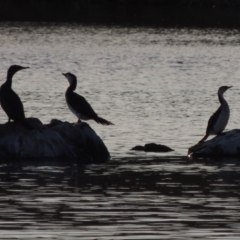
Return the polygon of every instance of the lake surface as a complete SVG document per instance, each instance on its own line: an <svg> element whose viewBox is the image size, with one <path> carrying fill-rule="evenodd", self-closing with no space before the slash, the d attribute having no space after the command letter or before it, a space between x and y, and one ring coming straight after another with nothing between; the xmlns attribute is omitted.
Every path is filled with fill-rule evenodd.
<svg viewBox="0 0 240 240"><path fill-rule="evenodd" d="M63 96L69 82L60 74L68 71L78 76L78 86L76 91L87 99L99 115L114 123L114 126L102 126L92 121L88 122L103 140L108 148L112 157L112 161L102 165L78 165L73 163L43 160L31 163L24 161L8 165L4 164L0 165L0 229L1 239L196 239L240 239L240 203L239 199L240 165L238 159L222 159L218 161L202 159L195 161L186 158L188 148L199 141L204 134L209 117L218 107L217 91L220 86L227 85L234 86L224 94L231 108L231 115L227 130L239 127L240 112L239 108L240 94L239 84L240 48L240 32L236 30L204 29L163 29L90 27L75 25L59 25L16 23L0 23L0 77L4 83L8 67L13 64L31 67L14 75L13 87L23 101L27 117L36 117L46 123L55 118L65 121L76 122L76 118L67 107ZM165 144L174 149L172 153L158 154L133 152L129 150L136 145L143 145L150 142ZM1 110L0 123L8 121L5 113Z"/></svg>

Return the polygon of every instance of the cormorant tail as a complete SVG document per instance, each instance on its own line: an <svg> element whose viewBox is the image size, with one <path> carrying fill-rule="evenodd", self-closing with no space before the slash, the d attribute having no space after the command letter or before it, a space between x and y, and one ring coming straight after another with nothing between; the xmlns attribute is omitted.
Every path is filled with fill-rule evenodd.
<svg viewBox="0 0 240 240"><path fill-rule="evenodd" d="M207 139L209 135L208 134L204 134L206 135L198 142L198 144L202 143Z"/></svg>
<svg viewBox="0 0 240 240"><path fill-rule="evenodd" d="M94 118L95 121L100 124L105 125L115 125L109 121L106 120L102 118L97 116L97 117Z"/></svg>

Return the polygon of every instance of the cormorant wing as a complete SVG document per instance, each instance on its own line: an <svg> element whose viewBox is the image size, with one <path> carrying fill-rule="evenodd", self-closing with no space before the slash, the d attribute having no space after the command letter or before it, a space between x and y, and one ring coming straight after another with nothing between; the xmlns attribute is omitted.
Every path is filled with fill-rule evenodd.
<svg viewBox="0 0 240 240"><path fill-rule="evenodd" d="M76 94L78 93L72 92L71 94L67 94L66 96L69 104L76 112L83 113L81 114L88 116L86 117L93 118L97 116L97 115L91 106L83 96Z"/></svg>
<svg viewBox="0 0 240 240"><path fill-rule="evenodd" d="M213 113L211 117L209 118L208 125L206 130L206 134L210 134L210 132L213 128L221 112L221 106L220 106L217 111Z"/></svg>
<svg viewBox="0 0 240 240"><path fill-rule="evenodd" d="M6 113L10 119L19 121L23 121L25 118L24 110L22 102L18 95L11 89L6 90L8 91L1 91L0 93L0 97L1 105L3 109Z"/></svg>

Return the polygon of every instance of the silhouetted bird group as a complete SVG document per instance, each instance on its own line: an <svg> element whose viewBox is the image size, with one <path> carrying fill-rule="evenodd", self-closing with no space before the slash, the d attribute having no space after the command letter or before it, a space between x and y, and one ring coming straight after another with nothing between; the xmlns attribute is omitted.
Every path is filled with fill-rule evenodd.
<svg viewBox="0 0 240 240"><path fill-rule="evenodd" d="M30 130L34 128L26 120L22 101L17 94L13 91L12 86L12 79L15 73L21 70L29 68L30 67L24 67L17 65L13 65L9 67L7 74L7 78L5 82L1 85L0 92L0 103L2 108L8 116L8 122L12 121L21 123L25 128ZM105 125L112 125L114 124L98 116L91 106L84 97L75 93L74 91L77 85L77 80L76 76L70 73L62 73L68 80L70 85L67 89L65 94L66 102L69 108L78 118L78 122L81 122L81 120L90 120L90 119L94 120L98 123Z"/></svg>
<svg viewBox="0 0 240 240"><path fill-rule="evenodd" d="M8 70L6 82L1 85L0 92L0 103L2 108L8 116L8 121L12 120L21 123L26 129L30 130L34 128L26 121L23 105L21 100L17 94L12 90L12 79L15 73L21 70L29 68L30 67L24 67L17 65L11 65ZM94 120L98 123L104 125L112 125L114 124L98 116L91 106L84 97L74 92L76 88L77 84L77 80L76 76L69 72L67 73L61 73L66 77L69 82L69 86L65 92L65 96L66 102L69 108L77 117L79 123L82 120ZM218 91L218 96L220 104L221 104L217 111L210 117L206 131L205 136L198 143L203 143L207 139L209 135L217 135L223 132L223 131L227 125L230 115L230 110L227 102L223 96L224 92L232 86L221 86Z"/></svg>

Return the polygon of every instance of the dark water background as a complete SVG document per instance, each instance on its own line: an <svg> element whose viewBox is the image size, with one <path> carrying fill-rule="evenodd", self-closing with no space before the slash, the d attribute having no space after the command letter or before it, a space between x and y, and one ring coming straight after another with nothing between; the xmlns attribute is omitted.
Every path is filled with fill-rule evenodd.
<svg viewBox="0 0 240 240"><path fill-rule="evenodd" d="M240 7L240 2L236 0L152 0L0 0L0 21L16 21L47 22L77 22L83 24L94 24L112 26L120 25L123 26L137 26L180 27L195 27L210 28L210 27L231 29L240 27L240 17L239 13Z"/></svg>
<svg viewBox="0 0 240 240"><path fill-rule="evenodd" d="M240 175L239 160L229 160L218 162L190 162L185 158L137 157L139 158L128 158L114 159L109 163L101 165L79 165L48 162L35 163L31 164L24 162L7 166L1 166L0 229L2 239L117 239L240 239L239 221L240 217L239 188Z"/></svg>
<svg viewBox="0 0 240 240"><path fill-rule="evenodd" d="M12 63L30 67L30 69L17 73L13 81L13 87L23 101L27 117L38 117L46 124L53 118L72 122L76 121L76 117L69 111L64 100L64 92L68 85L61 73L69 71L77 75L79 81L77 91L87 98L99 115L115 123L112 127L99 126L91 120L89 124L101 137L109 149L113 160L101 165L81 165L68 161L49 161L44 159L34 162L24 161L0 164L0 239L240 239L239 159L206 159L192 160L185 157L189 147L199 141L205 130L208 118L219 105L216 93L220 85L234 85L225 95L231 109L231 117L227 129L239 128L239 65L239 30L199 29L167 29L85 27L74 24L60 25L16 23L12 24L6 23L0 25L0 74L3 83L7 69ZM171 154L158 154L136 153L129 151L131 147L150 142L163 143L175 149ZM0 117L0 122L5 122L7 118L2 110Z"/></svg>

